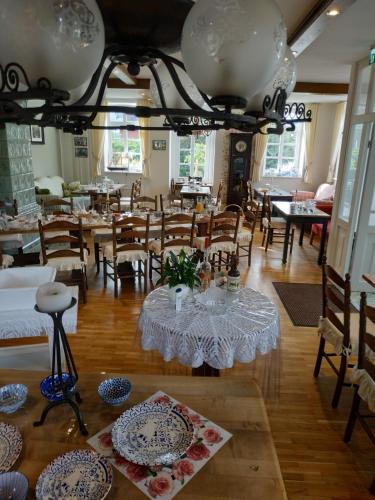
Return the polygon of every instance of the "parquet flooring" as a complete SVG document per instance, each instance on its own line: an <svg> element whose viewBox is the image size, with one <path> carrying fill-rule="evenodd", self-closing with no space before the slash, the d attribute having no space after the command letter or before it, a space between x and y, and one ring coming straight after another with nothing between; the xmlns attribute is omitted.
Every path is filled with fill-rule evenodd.
<svg viewBox="0 0 375 500"><path fill-rule="evenodd" d="M265 391L267 412L289 500L364 500L373 498L366 492L375 471L375 448L358 424L355 430L352 442L349 446L344 443L342 438L351 402L352 390L344 387L342 400L337 411L331 408L330 403L336 378L331 370L323 363L320 377L316 380L312 375L318 343L316 329L293 326L272 285L272 281L321 283L321 269L316 263L317 247L310 247L306 237L302 248L295 242L293 253L287 265L283 266L281 262L281 245L276 243L267 255L260 246L261 238L257 230L251 269L247 270L244 257L241 266L243 280L247 285L263 292L278 304L280 313L281 339L279 351L252 364L236 363L234 367L221 373L223 377L242 375L255 376ZM80 372L86 371L189 375L192 371L175 361L166 364L157 352L145 353L140 346L137 322L144 295L136 282L128 281L121 290L119 299L114 298L111 282L105 291L102 286L102 274L96 275L93 263L89 268L88 304L79 306L78 334L70 337L73 352Z"/></svg>

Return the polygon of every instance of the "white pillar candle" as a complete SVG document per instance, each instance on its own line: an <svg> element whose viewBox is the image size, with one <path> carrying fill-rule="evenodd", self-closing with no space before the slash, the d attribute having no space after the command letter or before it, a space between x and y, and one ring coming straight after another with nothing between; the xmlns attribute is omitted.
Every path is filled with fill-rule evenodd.
<svg viewBox="0 0 375 500"><path fill-rule="evenodd" d="M72 297L71 292L65 284L57 282L50 282L42 285L37 289L36 296L36 303L40 311L48 313L57 312L61 311L67 308L71 303Z"/></svg>

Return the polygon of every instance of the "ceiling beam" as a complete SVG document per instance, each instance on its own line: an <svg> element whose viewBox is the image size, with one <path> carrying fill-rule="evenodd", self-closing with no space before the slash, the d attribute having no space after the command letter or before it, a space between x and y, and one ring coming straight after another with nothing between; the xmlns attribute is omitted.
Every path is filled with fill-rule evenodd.
<svg viewBox="0 0 375 500"><path fill-rule="evenodd" d="M121 80L117 78L109 78L107 85L108 88L119 89L137 89L148 90L150 87L150 80L148 79L141 79L139 78L135 80L136 84L127 84Z"/></svg>
<svg viewBox="0 0 375 500"><path fill-rule="evenodd" d="M318 0L314 7L302 22L291 35L288 39L288 44L297 57L305 50L326 30L330 23L333 23L335 18L331 17L326 14L329 9L332 8L338 9L341 14L358 0Z"/></svg>
<svg viewBox="0 0 375 500"><path fill-rule="evenodd" d="M343 83L335 83L301 82L297 82L293 92L305 93L309 93L329 95L348 94L349 84Z"/></svg>

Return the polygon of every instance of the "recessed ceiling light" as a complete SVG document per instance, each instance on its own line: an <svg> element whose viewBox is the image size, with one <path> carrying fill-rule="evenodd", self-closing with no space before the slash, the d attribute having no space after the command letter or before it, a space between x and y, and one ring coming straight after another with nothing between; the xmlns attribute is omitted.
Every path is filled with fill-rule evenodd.
<svg viewBox="0 0 375 500"><path fill-rule="evenodd" d="M326 13L327 16L334 17L339 15L340 13L339 9L335 8L331 8L333 9L329 9Z"/></svg>

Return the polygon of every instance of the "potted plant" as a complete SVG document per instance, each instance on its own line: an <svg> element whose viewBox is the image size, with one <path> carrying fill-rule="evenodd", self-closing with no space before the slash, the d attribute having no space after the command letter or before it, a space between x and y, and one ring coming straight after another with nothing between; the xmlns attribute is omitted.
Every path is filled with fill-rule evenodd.
<svg viewBox="0 0 375 500"><path fill-rule="evenodd" d="M182 298L186 298L192 291L195 285L200 285L200 282L198 266L193 256L187 255L185 251L181 250L178 256L171 251L169 256L168 256L164 265L162 274L158 283L168 284L169 288L169 296L172 302L175 302L175 295L178 288L182 288Z"/></svg>

